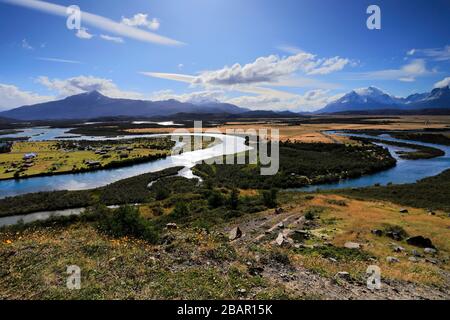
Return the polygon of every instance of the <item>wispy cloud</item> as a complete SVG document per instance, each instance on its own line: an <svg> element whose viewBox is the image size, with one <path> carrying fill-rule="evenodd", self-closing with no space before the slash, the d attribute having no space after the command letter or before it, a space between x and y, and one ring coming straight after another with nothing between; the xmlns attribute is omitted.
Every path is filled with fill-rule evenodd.
<svg viewBox="0 0 450 320"><path fill-rule="evenodd" d="M417 57L428 58L437 61L446 61L450 60L450 45L447 45L442 48L438 48L416 49L412 49L407 52L408 57L409 56L413 56Z"/></svg>
<svg viewBox="0 0 450 320"><path fill-rule="evenodd" d="M22 48L28 50L32 50L34 49L29 43L26 39L23 39L21 43Z"/></svg>
<svg viewBox="0 0 450 320"><path fill-rule="evenodd" d="M118 43L124 43L124 40L120 37L115 37L107 35L102 35L104 34L100 35L100 38L104 40L113 42Z"/></svg>
<svg viewBox="0 0 450 320"><path fill-rule="evenodd" d="M396 80L404 82L412 82L416 80L416 78L426 76L435 73L435 71L427 69L426 65L425 60L421 59L416 59L404 65L397 69L390 69L380 70L362 73L357 73L352 75L350 79L355 80Z"/></svg>
<svg viewBox="0 0 450 320"><path fill-rule="evenodd" d="M131 26L126 25L98 15L83 11L82 16L82 24L91 26L108 32L120 36L140 41L159 44L161 45L176 46L183 45L183 43L177 40L162 36L146 30L142 30ZM27 8L59 16L66 17L66 7L48 2L35 0L0 0L2 2Z"/></svg>
<svg viewBox="0 0 450 320"><path fill-rule="evenodd" d="M73 64L81 64L82 62L74 60L70 60L57 58L39 57L35 59L37 59L38 60L52 62L64 63Z"/></svg>

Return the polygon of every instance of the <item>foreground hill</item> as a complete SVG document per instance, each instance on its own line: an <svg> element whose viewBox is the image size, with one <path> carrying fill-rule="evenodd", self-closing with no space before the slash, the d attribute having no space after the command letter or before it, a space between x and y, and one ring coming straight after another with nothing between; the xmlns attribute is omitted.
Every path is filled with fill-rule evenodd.
<svg viewBox="0 0 450 320"><path fill-rule="evenodd" d="M102 117L128 116L139 117L165 116L183 112L186 113L221 113L236 114L248 111L247 109L238 107L231 104L215 102L197 104L181 102L176 100L156 101L135 100L127 99L119 99L107 97L97 91L93 91L68 97L62 100L55 101L26 106L21 107L0 113L0 117L4 117L27 121L34 120L54 120L77 119L90 119Z"/></svg>

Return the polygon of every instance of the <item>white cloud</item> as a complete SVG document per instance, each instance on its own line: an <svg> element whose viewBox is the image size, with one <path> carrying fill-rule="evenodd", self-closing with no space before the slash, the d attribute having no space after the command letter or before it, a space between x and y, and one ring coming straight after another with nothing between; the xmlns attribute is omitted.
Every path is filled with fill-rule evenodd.
<svg viewBox="0 0 450 320"><path fill-rule="evenodd" d="M415 59L407 64L402 66L398 69L389 69L369 72L357 74L352 77L358 80L362 79L373 80L396 80L406 82L412 82L416 80L416 78L429 75L435 73L432 69L431 71L426 68L426 62L422 59Z"/></svg>
<svg viewBox="0 0 450 320"><path fill-rule="evenodd" d="M137 13L131 18L122 17L121 23L126 25L135 27L136 26L142 27L142 26L154 31L158 30L160 26L160 22L158 18L153 18L149 20L147 14L139 13Z"/></svg>
<svg viewBox="0 0 450 320"><path fill-rule="evenodd" d="M443 79L444 80L438 81L438 82L434 84L434 88L442 88L448 86L450 86L450 77L447 77Z"/></svg>
<svg viewBox="0 0 450 320"><path fill-rule="evenodd" d="M98 78L90 76L81 76L60 80L62 79L50 79L44 76L37 78L37 82L45 86L49 89L57 92L59 98L96 90L107 96L115 98L144 99L144 97L141 93L129 91L120 90L114 82L110 79Z"/></svg>
<svg viewBox="0 0 450 320"><path fill-rule="evenodd" d="M226 99L225 92L220 90L212 91L198 91L189 93L181 94L177 94L170 90L165 90L161 91L155 92L149 96L149 100L157 101L175 99L182 102L199 103L223 101Z"/></svg>
<svg viewBox="0 0 450 320"><path fill-rule="evenodd" d="M76 34L75 34L78 38L83 39L89 40L90 39L94 36L88 32L86 28L79 28L81 29L77 30Z"/></svg>
<svg viewBox="0 0 450 320"><path fill-rule="evenodd" d="M35 59L38 60L50 62L66 63L71 64L80 64L82 63L80 61L55 58L39 57Z"/></svg>
<svg viewBox="0 0 450 320"><path fill-rule="evenodd" d="M145 42L174 46L183 45L183 43L179 41L166 37L158 35L152 32L125 25L104 17L83 11L82 14L82 19L83 25L88 25L108 32L120 36ZM43 1L33 0L0 0L1 1L13 5L24 7L31 9L66 18L66 7L64 6Z"/></svg>
<svg viewBox="0 0 450 320"><path fill-rule="evenodd" d="M294 55L283 57L272 55L265 57L259 57L254 62L241 66L238 62L230 67L226 66L222 69L211 71L205 71L195 78L193 84L214 85L260 84L265 83L275 83L286 77L291 76L298 72L304 73L308 75L322 75L341 70L349 63L349 60L338 57L327 59L318 59L311 53L301 52Z"/></svg>
<svg viewBox="0 0 450 320"><path fill-rule="evenodd" d="M21 43L22 48L28 50L33 50L34 48L30 45L26 39L23 39Z"/></svg>
<svg viewBox="0 0 450 320"><path fill-rule="evenodd" d="M115 37L107 35L102 35L104 34L100 35L100 38L105 40L108 41L119 43L124 43L124 40L123 39L119 37Z"/></svg>
<svg viewBox="0 0 450 320"><path fill-rule="evenodd" d="M346 59L338 57L333 57L333 58L322 60L320 66L312 70L307 74L311 75L323 75L342 70L350 61L349 59Z"/></svg>
<svg viewBox="0 0 450 320"><path fill-rule="evenodd" d="M450 60L450 45L446 45L445 47L439 48L416 49L412 49L407 52L407 55L412 56L416 56L420 57L429 58L436 61L446 61Z"/></svg>
<svg viewBox="0 0 450 320"><path fill-rule="evenodd" d="M0 84L0 110L7 110L12 108L44 102L53 100L53 97L49 96L43 96L30 92L21 90L17 87L13 85L5 84Z"/></svg>

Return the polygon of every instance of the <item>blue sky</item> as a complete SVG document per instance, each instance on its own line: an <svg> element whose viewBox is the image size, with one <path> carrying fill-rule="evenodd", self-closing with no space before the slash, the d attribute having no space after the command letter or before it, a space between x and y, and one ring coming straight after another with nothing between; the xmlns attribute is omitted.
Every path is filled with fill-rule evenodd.
<svg viewBox="0 0 450 320"><path fill-rule="evenodd" d="M216 99L255 109L284 109L308 111L317 109L352 89L373 85L400 97L450 83L450 0L415 1L315 0L173 0L101 0L95 1L79 0L46 2L34 0L0 0L0 110L38 102L52 100L89 90L96 89L109 96L159 100L172 98L195 102ZM81 30L69 30L66 26L65 6L77 5L82 9ZM381 10L381 30L369 30L366 25L368 5L377 4Z"/></svg>

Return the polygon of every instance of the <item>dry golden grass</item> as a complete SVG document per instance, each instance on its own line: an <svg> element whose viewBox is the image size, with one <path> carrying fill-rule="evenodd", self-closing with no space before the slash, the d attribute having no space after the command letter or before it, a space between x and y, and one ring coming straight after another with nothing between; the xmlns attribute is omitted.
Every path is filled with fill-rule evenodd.
<svg viewBox="0 0 450 320"><path fill-rule="evenodd" d="M400 116L400 117L381 119L374 119L374 124L348 124L336 123L314 124L304 124L297 126L289 126L280 120L274 121L234 122L230 122L224 125L213 128L223 133L228 129L241 129L245 130L252 129L265 129L269 128L278 129L280 133L280 140L283 141L290 139L291 140L306 142L322 142L326 143L343 142L349 141L346 137L329 136L322 133L322 131L333 130L351 130L372 129L395 130L408 130L430 128L447 128L450 124L450 116ZM179 128L141 128L139 129L131 129L126 131L133 133L154 133L171 132ZM357 117L335 116L333 118L350 119L354 119ZM187 128L188 132L193 132L193 128ZM389 121L386 125L380 122ZM203 131L210 130L204 127ZM328 117L320 117L325 119Z"/></svg>
<svg viewBox="0 0 450 320"><path fill-rule="evenodd" d="M399 206L388 202L361 201L333 195L319 195L309 202L307 206L319 206L326 209L320 215L320 221L333 221L320 226L322 231L330 235L331 242L336 246L341 247L348 241L357 242L363 245L363 250L376 257L377 261L373 263L381 268L383 277L393 279L431 285L442 285L446 281L442 276L441 268L450 272L450 266L445 262L450 252L450 220L443 212L439 212L434 216L428 214L426 210L406 207L410 213L401 215ZM404 241L395 241L387 237L380 237L372 234L371 230L384 228L386 224L402 227L410 236L421 235L431 239L439 251L439 258L444 262L439 266L423 261L415 263L408 260L413 249L422 250L409 245ZM301 256L296 258L299 263L305 267L331 276L342 270L346 270L355 276L363 274L368 266L367 262L355 261L344 263L335 264L326 259L316 256ZM404 247L406 251L399 253L394 253L392 243ZM396 256L401 262L392 264L386 261L387 256ZM347 206L331 205L329 199L346 202Z"/></svg>

